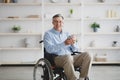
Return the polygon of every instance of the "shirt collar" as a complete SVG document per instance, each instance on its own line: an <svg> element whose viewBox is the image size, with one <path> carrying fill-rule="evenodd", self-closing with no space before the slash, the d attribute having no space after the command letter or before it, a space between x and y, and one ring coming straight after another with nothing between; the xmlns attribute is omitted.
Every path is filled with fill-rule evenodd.
<svg viewBox="0 0 120 80"><path fill-rule="evenodd" d="M60 32L56 30L53 28L52 31L56 34L62 34L63 33L63 29L62 32Z"/></svg>

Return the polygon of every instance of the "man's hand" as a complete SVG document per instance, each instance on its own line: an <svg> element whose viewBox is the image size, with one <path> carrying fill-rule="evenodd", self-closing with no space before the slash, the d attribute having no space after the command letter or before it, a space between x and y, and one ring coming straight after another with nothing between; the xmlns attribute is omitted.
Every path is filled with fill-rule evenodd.
<svg viewBox="0 0 120 80"><path fill-rule="evenodd" d="M64 43L66 44L64 45L73 45L76 41L76 37L73 35L70 36L66 39Z"/></svg>

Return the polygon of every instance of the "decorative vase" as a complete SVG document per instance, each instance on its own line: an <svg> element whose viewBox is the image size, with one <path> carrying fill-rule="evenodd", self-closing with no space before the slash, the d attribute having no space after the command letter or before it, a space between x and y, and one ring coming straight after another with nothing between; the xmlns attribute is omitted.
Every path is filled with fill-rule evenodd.
<svg viewBox="0 0 120 80"><path fill-rule="evenodd" d="M113 47L117 47L117 41L113 41L112 46Z"/></svg>
<svg viewBox="0 0 120 80"><path fill-rule="evenodd" d="M91 40L90 47L95 47L96 45L95 40L93 40L92 42Z"/></svg>
<svg viewBox="0 0 120 80"><path fill-rule="evenodd" d="M71 3L71 0L68 0L68 3Z"/></svg>
<svg viewBox="0 0 120 80"><path fill-rule="evenodd" d="M17 0L12 0L13 3L17 3L19 1Z"/></svg>
<svg viewBox="0 0 120 80"><path fill-rule="evenodd" d="M98 32L98 28L93 28L93 32Z"/></svg>
<svg viewBox="0 0 120 80"><path fill-rule="evenodd" d="M12 1L10 0L3 0L4 3L10 3Z"/></svg>
<svg viewBox="0 0 120 80"><path fill-rule="evenodd" d="M117 28L116 26L115 32L120 32L120 28L117 24Z"/></svg>
<svg viewBox="0 0 120 80"><path fill-rule="evenodd" d="M24 39L25 47L28 48L33 47L33 46L32 42L30 38L26 38Z"/></svg>
<svg viewBox="0 0 120 80"><path fill-rule="evenodd" d="M100 2L105 2L105 0L97 0Z"/></svg>

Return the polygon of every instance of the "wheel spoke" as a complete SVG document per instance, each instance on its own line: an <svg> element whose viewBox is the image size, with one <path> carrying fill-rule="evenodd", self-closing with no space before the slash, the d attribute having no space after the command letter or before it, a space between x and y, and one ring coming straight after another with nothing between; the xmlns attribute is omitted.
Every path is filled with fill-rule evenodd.
<svg viewBox="0 0 120 80"><path fill-rule="evenodd" d="M49 61L44 58L40 58L42 59L39 59L35 65L33 75L33 80L53 80L53 73L51 67L51 63L50 65Z"/></svg>

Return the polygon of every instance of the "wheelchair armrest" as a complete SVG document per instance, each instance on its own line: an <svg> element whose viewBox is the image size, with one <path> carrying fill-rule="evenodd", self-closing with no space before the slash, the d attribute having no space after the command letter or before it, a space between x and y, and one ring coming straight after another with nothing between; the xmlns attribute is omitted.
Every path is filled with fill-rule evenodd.
<svg viewBox="0 0 120 80"><path fill-rule="evenodd" d="M80 52L76 51L71 54L72 55L74 55L82 53Z"/></svg>

